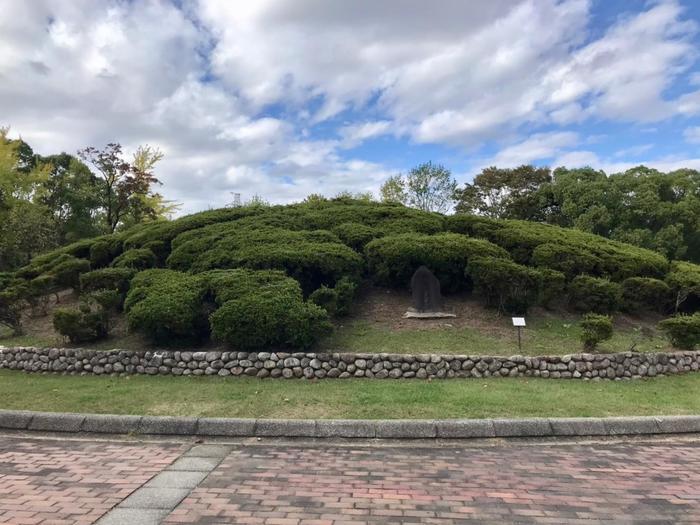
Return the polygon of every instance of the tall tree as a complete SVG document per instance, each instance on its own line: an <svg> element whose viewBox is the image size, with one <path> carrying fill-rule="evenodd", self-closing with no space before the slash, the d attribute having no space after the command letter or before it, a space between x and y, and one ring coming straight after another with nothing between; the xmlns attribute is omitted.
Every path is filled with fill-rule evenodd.
<svg viewBox="0 0 700 525"><path fill-rule="evenodd" d="M158 179L152 174L152 167L162 158L162 154L157 150L146 149L137 160L141 164L137 167L122 158L122 146L117 143L110 143L102 150L92 147L85 148L78 153L83 160L93 166L101 178L101 189L100 193L101 205L104 211L106 230L110 233L114 232L130 211L134 211L134 206L141 206L145 203L142 197L150 195L152 186L159 183ZM139 209L139 213L147 213L151 210Z"/></svg>
<svg viewBox="0 0 700 525"><path fill-rule="evenodd" d="M405 175L397 175L389 178L382 186L380 190L382 198L385 202L397 202L426 211L440 212L444 213L450 209L457 184L448 169L441 165L428 162L419 165L411 170Z"/></svg>

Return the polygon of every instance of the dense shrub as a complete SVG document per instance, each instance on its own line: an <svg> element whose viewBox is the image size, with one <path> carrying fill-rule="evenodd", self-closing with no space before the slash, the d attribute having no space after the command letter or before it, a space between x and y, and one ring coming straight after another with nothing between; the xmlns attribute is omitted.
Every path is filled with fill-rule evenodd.
<svg viewBox="0 0 700 525"><path fill-rule="evenodd" d="M670 287L663 281L654 278L632 277L623 281L622 286L622 299L624 308L630 311L647 310L651 310L661 312L667 312L670 307L673 300L673 293Z"/></svg>
<svg viewBox="0 0 700 525"><path fill-rule="evenodd" d="M113 259L121 253L122 249L122 241L119 236L113 235L115 236L106 236L96 239L94 243L90 246L89 256L91 267L97 269L109 266Z"/></svg>
<svg viewBox="0 0 700 525"><path fill-rule="evenodd" d="M117 268L130 268L138 270L143 270L156 267L157 261L157 257L149 248L141 248L139 249L131 249L126 251L113 260L112 267Z"/></svg>
<svg viewBox="0 0 700 525"><path fill-rule="evenodd" d="M90 264L88 260L72 257L56 265L51 269L50 273L53 277L54 282L56 286L62 289L69 288L73 288L78 289L80 282L80 274L90 271Z"/></svg>
<svg viewBox="0 0 700 525"><path fill-rule="evenodd" d="M339 238L342 242L354 250L362 253L367 243L380 235L374 228L358 223L344 223L337 226L332 230Z"/></svg>
<svg viewBox="0 0 700 525"><path fill-rule="evenodd" d="M12 281L6 280L0 290L0 325L12 330L13 335L21 335L23 330L22 327L22 311L26 304L27 290L27 286L22 284L12 285Z"/></svg>
<svg viewBox="0 0 700 525"><path fill-rule="evenodd" d="M583 275L575 278L569 286L569 303L576 311L603 313L610 313L618 310L621 304L622 294L622 287L617 283L604 279Z"/></svg>
<svg viewBox="0 0 700 525"><path fill-rule="evenodd" d="M665 332L674 346L679 348L692 350L695 346L700 345L700 313L696 313L692 315L680 315L664 320L659 323L659 328Z"/></svg>
<svg viewBox="0 0 700 525"><path fill-rule="evenodd" d="M446 228L450 231L484 238L506 249L515 261L524 264L535 264L534 253L537 247L546 244L554 245L548 250L543 248L538 254L539 263L545 266L558 263L555 253L560 252L568 259L576 256L587 268L595 261L593 270L580 269L579 273L589 272L595 276L606 277L616 281L635 276L662 277L668 270L669 264L665 257L656 252L604 238L587 232L528 221L487 219L489 218L463 215L446 217ZM568 264L566 260L563 267L553 267L567 274Z"/></svg>
<svg viewBox="0 0 700 525"><path fill-rule="evenodd" d="M241 350L258 349L273 346L291 346L295 348L308 348L316 339L331 330L326 311L312 303L304 302L299 284L279 272L257 272L246 270L232 270L221 272L210 272L202 276L210 289L214 290L217 303L222 304L210 317L213 338Z"/></svg>
<svg viewBox="0 0 700 525"><path fill-rule="evenodd" d="M506 259L491 257L475 257L469 260L465 273L472 279L476 291L484 296L488 304L495 307L504 312L524 314L529 306L533 305L537 301L542 284L542 275L536 270L516 263Z"/></svg>
<svg viewBox="0 0 700 525"><path fill-rule="evenodd" d="M208 330L207 313L204 306L205 288L198 277L170 270L153 269L138 273L133 279L124 307L130 329L141 332L156 343L170 343L195 340L207 336Z"/></svg>
<svg viewBox="0 0 700 525"><path fill-rule="evenodd" d="M445 233L436 235L406 234L383 237L370 242L365 248L370 272L379 284L396 287L407 287L414 272L419 266L424 265L430 269L440 281L443 288L448 291L454 291L468 286L469 282L465 277L464 270L470 258L487 256L497 258L508 259L508 254L501 248L481 239L474 239L458 234Z"/></svg>
<svg viewBox="0 0 700 525"><path fill-rule="evenodd" d="M106 310L99 305L93 306L87 303L84 303L78 308L55 309L53 317L53 325L57 332L66 337L74 344L79 343L96 341L107 336L109 331L108 314Z"/></svg>
<svg viewBox="0 0 700 525"><path fill-rule="evenodd" d="M136 273L136 270L132 268L102 268L100 269L91 271L80 275L80 288L82 292L90 292L103 289L111 290L115 290L124 295L128 291L130 282Z"/></svg>
<svg viewBox="0 0 700 525"><path fill-rule="evenodd" d="M549 243L544 243L536 247L533 251L531 260L533 264L539 267L544 267L556 270L562 272L570 280L580 274L598 274L597 269L601 266L602 262L599 258L592 254L574 246Z"/></svg>
<svg viewBox="0 0 700 525"><path fill-rule="evenodd" d="M538 296L538 304L546 308L550 308L555 300L564 298L566 289L566 278L564 273L548 268L537 268L541 278L541 285Z"/></svg>
<svg viewBox="0 0 700 525"><path fill-rule="evenodd" d="M344 278L338 281L334 288L323 286L313 292L309 297L309 301L323 308L332 316L343 316L348 314L358 285L350 279Z"/></svg>
<svg viewBox="0 0 700 525"><path fill-rule="evenodd" d="M676 311L681 311L690 313L700 310L700 265L682 261L674 261L671 266L671 270L666 277L665 281L671 289L674 295L674 307Z"/></svg>
<svg viewBox="0 0 700 525"><path fill-rule="evenodd" d="M611 317L599 314L591 313L584 315L580 323L581 331L581 339L585 349L590 351L595 349L598 344L603 341L611 338L613 334L613 326Z"/></svg>
<svg viewBox="0 0 700 525"><path fill-rule="evenodd" d="M331 285L344 276L354 277L361 274L363 262L361 256L340 242L337 236L327 231L296 231L268 229L240 229L227 224L219 224L199 230L197 236L187 236L186 240L178 240L167 262L170 268L186 271L200 272L220 268L280 269L299 281L305 291L309 292L324 284Z"/></svg>

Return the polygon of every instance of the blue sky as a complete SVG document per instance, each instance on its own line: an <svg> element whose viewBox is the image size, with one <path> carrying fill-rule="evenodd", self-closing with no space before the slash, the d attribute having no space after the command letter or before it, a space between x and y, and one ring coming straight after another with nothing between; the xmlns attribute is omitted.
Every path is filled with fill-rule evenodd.
<svg viewBox="0 0 700 525"><path fill-rule="evenodd" d="M666 171L682 167L700 168L700 2L689 0L510 0L426 2L422 0L315 0L232 2L223 0L137 1L95 0L16 0L5 3L0 14L0 120L43 154L120 141L129 152L144 143L160 147L167 155L157 169L166 197L183 202L183 212L224 205L236 191L246 199L256 194L272 202L294 202L315 191L331 196L343 190L376 192L386 177L428 160L446 165L464 183L488 165L511 166L526 163L571 167L588 165L614 173L641 163Z"/></svg>

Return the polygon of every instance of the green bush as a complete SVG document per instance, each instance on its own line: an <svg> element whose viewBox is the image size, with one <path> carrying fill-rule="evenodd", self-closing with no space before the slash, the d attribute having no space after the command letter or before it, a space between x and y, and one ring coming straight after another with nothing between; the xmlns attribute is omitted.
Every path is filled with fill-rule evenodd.
<svg viewBox="0 0 700 525"><path fill-rule="evenodd" d="M350 248L341 243L337 236L327 231L295 231L269 229L241 229L228 224L217 224L198 231L196 236L184 236L175 243L167 263L170 268L197 273L219 268L275 269L282 270L301 283L302 287L307 293L324 284L331 285L344 276L355 277L361 274L363 263L362 257Z"/></svg>
<svg viewBox="0 0 700 525"><path fill-rule="evenodd" d="M168 344L196 340L205 337L208 333L207 313L204 302L206 288L198 277L170 270L160 269L153 269L138 273L133 279L124 305L130 329L142 333L157 344Z"/></svg>
<svg viewBox="0 0 700 525"><path fill-rule="evenodd" d="M282 272L273 270L259 271L243 269L217 270L203 273L196 276L202 282L215 303L220 306L210 317L213 338L238 349L258 349L274 346L290 346L296 348L307 348L321 335L327 332L329 326L327 313L310 303L304 303L299 283Z"/></svg>
<svg viewBox="0 0 700 525"><path fill-rule="evenodd" d="M602 262L599 258L592 254L574 246L549 243L544 243L534 248L531 260L533 264L539 267L544 267L563 272L569 281L579 274L597 274Z"/></svg>
<svg viewBox="0 0 700 525"><path fill-rule="evenodd" d="M149 248L141 248L139 249L131 249L126 251L113 260L112 267L117 268L132 268L138 270L143 270L156 267L157 261L157 257Z"/></svg>
<svg viewBox="0 0 700 525"><path fill-rule="evenodd" d="M108 314L101 306L93 307L86 303L81 305L78 309L73 308L67 309L55 309L53 317L53 325L57 332L66 337L74 344L99 340L107 336L109 331Z"/></svg>
<svg viewBox="0 0 700 525"><path fill-rule="evenodd" d="M89 257L92 268L102 268L110 265L113 259L121 253L122 249L122 242L120 237L116 236L105 236L95 240L93 244L90 246Z"/></svg>
<svg viewBox="0 0 700 525"><path fill-rule="evenodd" d="M582 275L575 278L569 286L569 303L576 311L603 313L612 313L620 308L622 296L622 287L617 283L604 279Z"/></svg>
<svg viewBox="0 0 700 525"><path fill-rule="evenodd" d="M363 253L365 245L380 235L375 228L358 223L342 223L331 230L339 237L342 242L354 250Z"/></svg>
<svg viewBox="0 0 700 525"><path fill-rule="evenodd" d="M663 281L657 279L640 277L632 277L623 281L622 286L622 299L624 308L630 311L650 310L661 312L668 312L673 300L673 293L670 287Z"/></svg>
<svg viewBox="0 0 700 525"><path fill-rule="evenodd" d="M662 277L668 270L669 264L665 257L653 251L611 240L586 232L529 221L487 219L489 218L463 215L446 217L446 228L450 231L484 238L506 249L515 261L522 264L536 264L553 267L571 276L575 273L590 273L595 276L608 278L617 281L636 276ZM549 244L554 246L540 249L535 260L535 250L543 244ZM579 262L584 266L576 272L576 268L570 268ZM556 260L558 253L564 257L563 261Z"/></svg>
<svg viewBox="0 0 700 525"><path fill-rule="evenodd" d="M700 313L696 313L692 315L680 315L661 321L658 325L660 329L664 331L674 347L691 350L696 346L700 344Z"/></svg>
<svg viewBox="0 0 700 525"><path fill-rule="evenodd" d="M10 281L6 281L0 291L0 325L11 329L14 335L21 335L23 331L22 324L22 311L27 303L28 287L25 285L9 285Z"/></svg>
<svg viewBox="0 0 700 525"><path fill-rule="evenodd" d="M344 278L338 281L334 288L323 286L313 292L309 297L309 301L325 309L333 317L340 316L344 316L348 314L358 285L350 279Z"/></svg>
<svg viewBox="0 0 700 525"><path fill-rule="evenodd" d="M546 308L550 308L555 300L559 299L565 296L566 286L566 277L564 273L548 268L538 268L537 270L541 277L541 286L539 291L538 304Z"/></svg>
<svg viewBox="0 0 700 525"><path fill-rule="evenodd" d="M492 257L474 257L469 262L466 269L466 274L472 279L476 291L484 296L488 304L495 307L504 312L522 314L526 313L527 309L537 301L542 284L542 276L537 270L520 265L510 260Z"/></svg>
<svg viewBox="0 0 700 525"><path fill-rule="evenodd" d="M65 261L58 265L54 266L50 273L54 276L54 280L57 286L61 288L71 288L78 289L80 282L80 274L90 271L90 264L88 260L74 258L73 259Z"/></svg>
<svg viewBox="0 0 700 525"><path fill-rule="evenodd" d="M700 310L700 265L695 264L683 261L674 261L671 266L671 270L666 277L665 281L671 289L674 296L674 310L691 313Z"/></svg>
<svg viewBox="0 0 700 525"><path fill-rule="evenodd" d="M126 294L129 288L130 282L136 273L136 270L132 268L118 268L110 267L91 271L80 275L80 288L82 292L90 292L103 289L111 290L115 290L122 294Z"/></svg>
<svg viewBox="0 0 700 525"><path fill-rule="evenodd" d="M470 284L464 273L464 269L471 257L490 257L508 259L508 254L501 248L481 239L473 239L460 234L446 233L434 235L410 234L410 233L374 239L365 247L370 273L378 284L396 287L408 287L413 274L419 266L424 265L430 269L440 281L444 290L451 291L467 288Z"/></svg>
<svg viewBox="0 0 700 525"><path fill-rule="evenodd" d="M581 339L585 349L590 351L594 350L599 343L612 337L613 333L613 326L611 317L604 315L592 313L585 314L580 324L581 330Z"/></svg>

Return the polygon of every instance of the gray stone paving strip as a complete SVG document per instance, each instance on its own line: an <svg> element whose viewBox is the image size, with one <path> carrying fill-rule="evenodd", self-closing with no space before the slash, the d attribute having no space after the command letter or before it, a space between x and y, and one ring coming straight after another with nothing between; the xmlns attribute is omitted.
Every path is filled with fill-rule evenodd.
<svg viewBox="0 0 700 525"><path fill-rule="evenodd" d="M210 474L231 451L233 447L218 445L195 445L162 471L130 495L98 520L96 525L157 525ZM167 422L168 428L172 430L174 424L172 420ZM188 425L189 421L182 424Z"/></svg>
<svg viewBox="0 0 700 525"><path fill-rule="evenodd" d="M590 418L551 418L432 420L306 420L205 418L77 414L0 410L0 429L51 432L180 436L225 437L325 438L452 439L520 437L607 436L700 433L700 415Z"/></svg>

